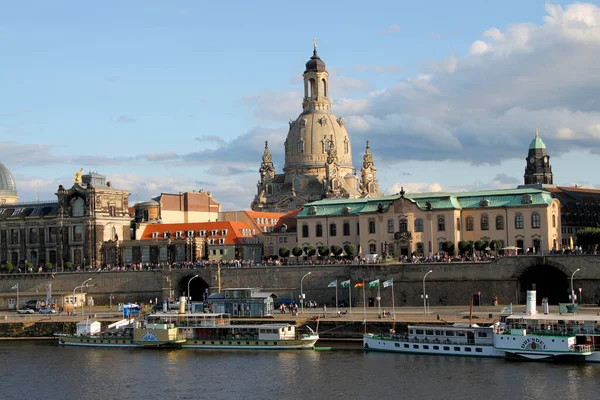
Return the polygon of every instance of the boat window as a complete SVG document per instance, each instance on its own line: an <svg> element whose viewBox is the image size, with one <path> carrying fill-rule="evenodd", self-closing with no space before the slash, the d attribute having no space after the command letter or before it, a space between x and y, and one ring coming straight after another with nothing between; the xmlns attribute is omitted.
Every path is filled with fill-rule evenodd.
<svg viewBox="0 0 600 400"><path fill-rule="evenodd" d="M457 336L465 336L465 332L463 331L458 331L457 334Z"/></svg>
<svg viewBox="0 0 600 400"><path fill-rule="evenodd" d="M434 330L426 330L425 333L427 335L432 335L434 334L433 331Z"/></svg>
<svg viewBox="0 0 600 400"><path fill-rule="evenodd" d="M416 332L416 334L422 335L423 334L423 330L417 329Z"/></svg>
<svg viewBox="0 0 600 400"><path fill-rule="evenodd" d="M434 350L439 350L439 346L435 345L433 347Z"/></svg>
<svg viewBox="0 0 600 400"><path fill-rule="evenodd" d="M450 347L448 346L444 346L443 349L445 351L449 351L450 349Z"/></svg>
<svg viewBox="0 0 600 400"><path fill-rule="evenodd" d="M487 332L478 332L478 337L488 337Z"/></svg>
<svg viewBox="0 0 600 400"><path fill-rule="evenodd" d="M481 353L482 352L482 348L476 348L475 351Z"/></svg>
<svg viewBox="0 0 600 400"><path fill-rule="evenodd" d="M418 349L420 347L417 345L413 345L414 350L415 349Z"/></svg>
<svg viewBox="0 0 600 400"><path fill-rule="evenodd" d="M400 347L400 344L399 343L395 343L395 347Z"/></svg>
<svg viewBox="0 0 600 400"><path fill-rule="evenodd" d="M264 342L264 345L268 345L268 342Z"/></svg>
<svg viewBox="0 0 600 400"><path fill-rule="evenodd" d="M251 343L247 342L246 341L246 345L249 345Z"/></svg>
<svg viewBox="0 0 600 400"><path fill-rule="evenodd" d="M439 336L442 335L443 335L443 331L437 330L436 329L435 334Z"/></svg>
<svg viewBox="0 0 600 400"><path fill-rule="evenodd" d="M429 346L427 345L423 345L423 349L429 349Z"/></svg>
<svg viewBox="0 0 600 400"><path fill-rule="evenodd" d="M415 334L415 330L413 329L411 329L411 333L414 334Z"/></svg>
<svg viewBox="0 0 600 400"><path fill-rule="evenodd" d="M464 350L466 352L471 352L471 348L469 347L465 347Z"/></svg>
<svg viewBox="0 0 600 400"><path fill-rule="evenodd" d="M454 336L454 331L446 331L446 336Z"/></svg>
<svg viewBox="0 0 600 400"><path fill-rule="evenodd" d="M460 347L454 347L454 351L460 351Z"/></svg>
<svg viewBox="0 0 600 400"><path fill-rule="evenodd" d="M404 344L404 348L409 348L409 345L408 344Z"/></svg>

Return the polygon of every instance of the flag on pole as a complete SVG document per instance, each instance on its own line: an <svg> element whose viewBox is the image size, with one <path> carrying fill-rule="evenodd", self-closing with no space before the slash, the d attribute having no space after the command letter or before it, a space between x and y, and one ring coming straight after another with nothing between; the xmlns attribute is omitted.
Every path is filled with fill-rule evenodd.
<svg viewBox="0 0 600 400"><path fill-rule="evenodd" d="M16 284L12 287L11 286L11 290L19 288L18 287L18 283Z"/></svg>
<svg viewBox="0 0 600 400"><path fill-rule="evenodd" d="M342 281L340 285L343 288L348 288L350 285L350 280L345 280L347 281Z"/></svg>
<svg viewBox="0 0 600 400"><path fill-rule="evenodd" d="M361 282L357 282L354 286L355 288L358 287L363 287L364 285L364 281L359 281Z"/></svg>
<svg viewBox="0 0 600 400"><path fill-rule="evenodd" d="M369 287L378 287L380 282L379 278L378 280L377 278L376 280L369 282Z"/></svg>
<svg viewBox="0 0 600 400"><path fill-rule="evenodd" d="M391 280L387 280L383 282L383 287L386 288L390 286L393 286L393 279L389 279Z"/></svg>
<svg viewBox="0 0 600 400"><path fill-rule="evenodd" d="M328 287L337 287L337 280L335 280L331 282L328 284Z"/></svg>

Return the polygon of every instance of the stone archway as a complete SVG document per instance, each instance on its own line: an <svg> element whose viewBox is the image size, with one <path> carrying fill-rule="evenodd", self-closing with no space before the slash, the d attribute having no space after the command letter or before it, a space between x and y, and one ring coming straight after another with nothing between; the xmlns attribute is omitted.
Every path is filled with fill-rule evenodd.
<svg viewBox="0 0 600 400"><path fill-rule="evenodd" d="M208 283L200 277L197 277L190 281L195 275L190 273L183 276L179 281L175 295L179 297L180 296L189 296L193 302L198 302L204 300L204 294L207 293L207 289L210 287ZM190 294L187 293L188 289L188 281L189 285Z"/></svg>
<svg viewBox="0 0 600 400"><path fill-rule="evenodd" d="M535 265L526 269L521 275L518 280L518 287L520 303L524 303L526 298L526 291L530 288L532 284L536 284L537 300L539 305L544 297L548 298L549 304L553 305L568 302L569 286L569 278L564 272L557 268L549 265Z"/></svg>

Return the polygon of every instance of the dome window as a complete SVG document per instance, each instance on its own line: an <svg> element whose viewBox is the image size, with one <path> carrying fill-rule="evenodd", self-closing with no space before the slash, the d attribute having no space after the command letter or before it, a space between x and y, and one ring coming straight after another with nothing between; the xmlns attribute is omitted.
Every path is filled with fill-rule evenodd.
<svg viewBox="0 0 600 400"><path fill-rule="evenodd" d="M298 143L298 152L299 154L303 154L304 152L304 140L301 139Z"/></svg>

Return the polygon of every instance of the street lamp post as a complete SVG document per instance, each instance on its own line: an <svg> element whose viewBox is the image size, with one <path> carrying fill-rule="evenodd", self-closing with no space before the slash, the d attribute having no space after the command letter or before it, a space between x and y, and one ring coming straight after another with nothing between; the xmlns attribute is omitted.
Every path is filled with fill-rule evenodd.
<svg viewBox="0 0 600 400"><path fill-rule="evenodd" d="M86 287L86 283L93 279L91 278L88 279L82 283L81 288L81 294L83 300L83 288ZM82 317L84 314L84 303L82 299L81 313Z"/></svg>
<svg viewBox="0 0 600 400"><path fill-rule="evenodd" d="M428 274L429 274L434 271L430 270L424 275L423 282L423 294L424 310L424 314L427 315L427 307L426 298L427 298L425 286L425 280Z"/></svg>
<svg viewBox="0 0 600 400"><path fill-rule="evenodd" d="M573 305L575 304L574 295L573 280L574 274L581 270L579 269L578 269L574 271L571 276L571 297L572 303Z"/></svg>
<svg viewBox="0 0 600 400"><path fill-rule="evenodd" d="M304 278L306 278L309 274L310 276L312 272L308 272L308 273L304 275L301 279L301 292L300 297L301 307L301 311L303 314L304 295L303 290L303 282Z"/></svg>
<svg viewBox="0 0 600 400"><path fill-rule="evenodd" d="M199 276L198 274L189 279L187 287L188 289L187 293L188 299L188 309L191 313L191 302L190 285L191 281Z"/></svg>

